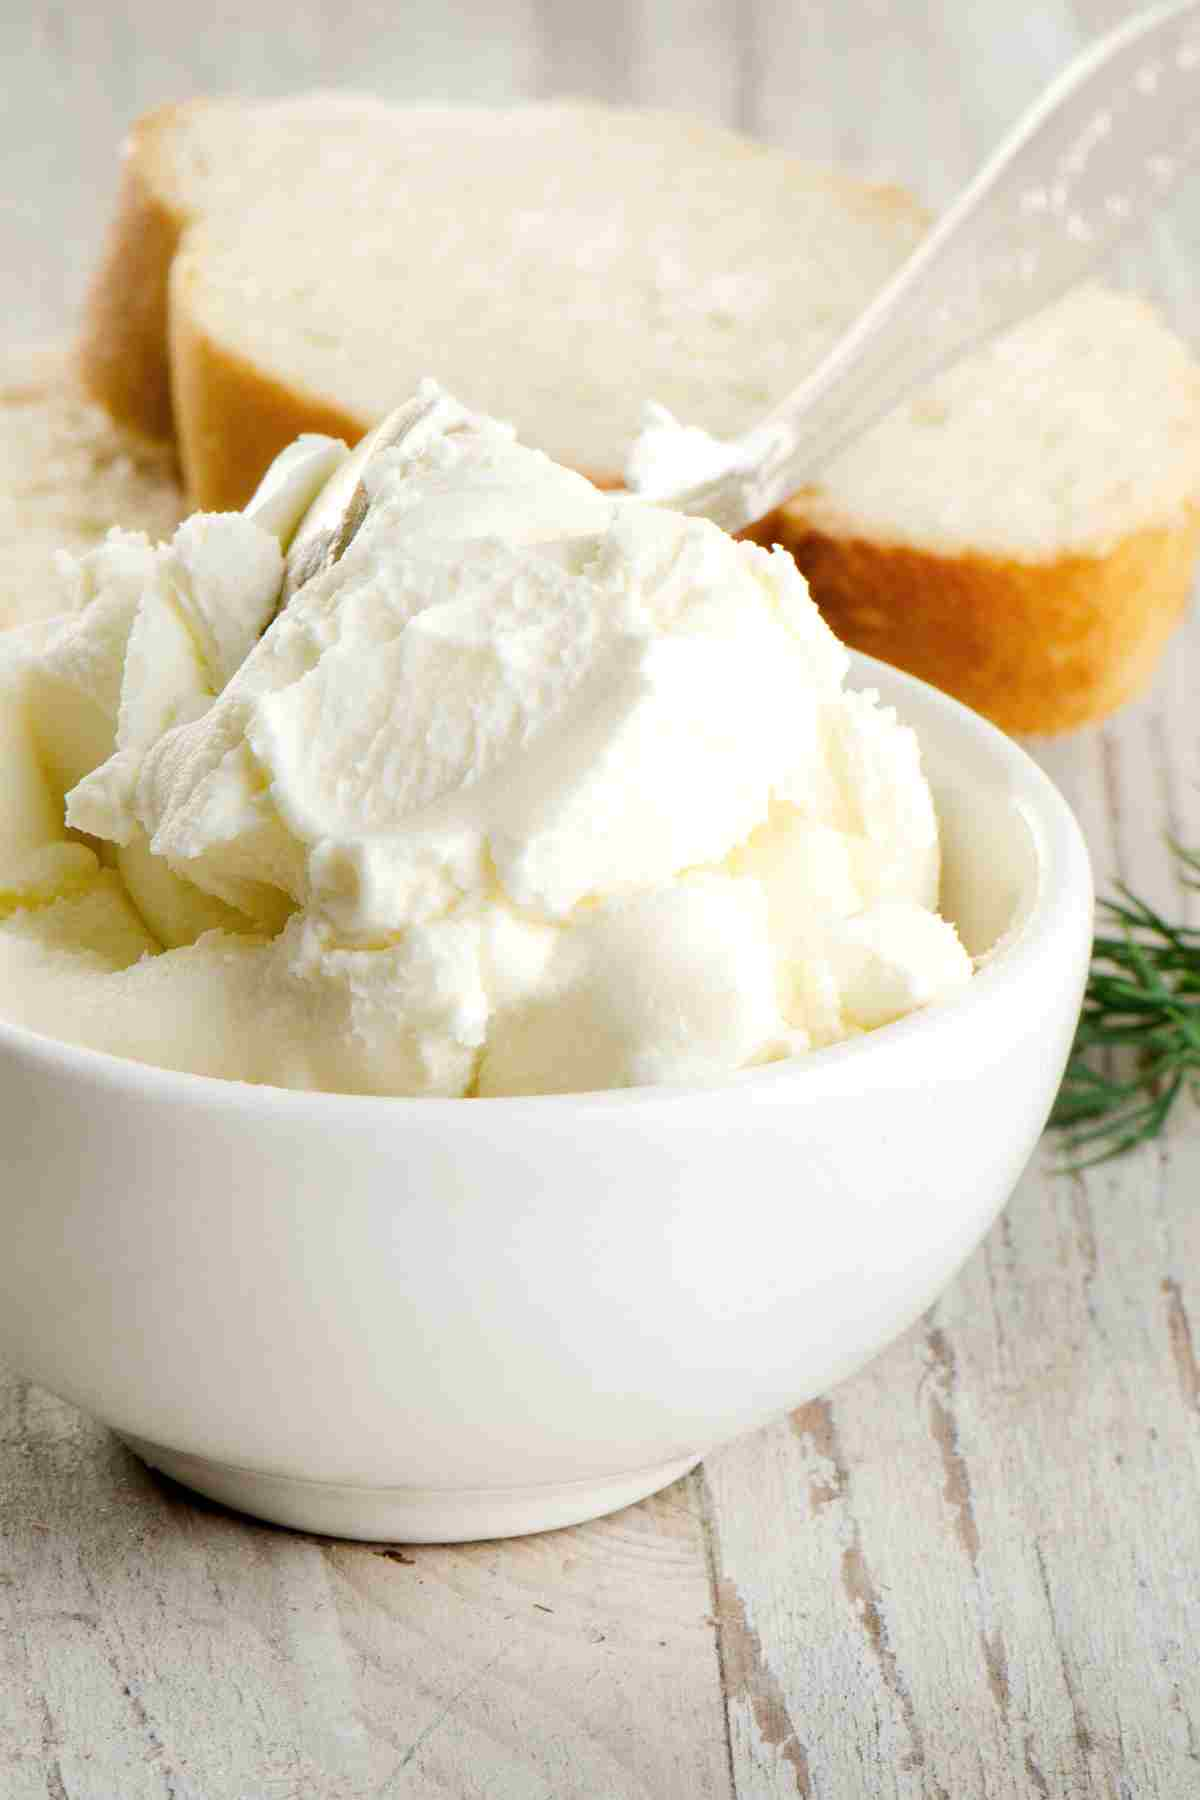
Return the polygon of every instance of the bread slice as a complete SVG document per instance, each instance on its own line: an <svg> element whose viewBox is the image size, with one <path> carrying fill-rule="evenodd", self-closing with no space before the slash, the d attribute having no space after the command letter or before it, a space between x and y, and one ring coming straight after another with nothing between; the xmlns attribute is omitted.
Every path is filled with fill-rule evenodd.
<svg viewBox="0 0 1200 1800"><path fill-rule="evenodd" d="M675 116L560 104L505 111L389 107L353 95L316 95L277 103L199 102L154 114L135 130L109 253L93 288L82 352L87 382L116 414L146 432L174 427L190 493L205 506L241 505L270 457L302 428L356 437L431 372L475 407L512 419L522 436L605 485L616 485L647 397L722 437L740 432L814 365L924 233L927 217L899 190L871 187ZM768 525L798 558L832 624L850 642L927 676L1014 730L1057 730L1099 716L1138 689L1186 601L1200 526L1200 371L1179 342L1138 302L1091 287L952 371L848 452Z"/></svg>
<svg viewBox="0 0 1200 1800"><path fill-rule="evenodd" d="M154 114L135 129L126 162L123 199L88 309L82 360L89 386L117 416L146 432L166 431L168 414L163 344L169 334L178 430L190 486L203 503L238 504L257 480L263 455L289 439L301 417L358 432L431 372L559 460L616 483L648 394L718 433L747 427L829 341L922 233L923 217L904 196L808 168L727 132L668 115L571 104L498 110L421 107L395 111L351 96L322 95L257 106L202 102ZM794 304L817 283L820 299Z"/></svg>
<svg viewBox="0 0 1200 1800"><path fill-rule="evenodd" d="M1190 596L1200 537L1200 371L1186 349L1138 299L1088 286L942 376L849 450L753 534L791 550L835 632L853 646L914 672L1015 732L1059 731L1102 717L1142 689Z"/></svg>
<svg viewBox="0 0 1200 1800"><path fill-rule="evenodd" d="M0 628L50 615L61 608L63 590L53 562L60 548L79 554L96 543L113 524L144 530L154 539L169 535L185 509L171 452L163 446L145 444L118 428L82 390L70 349L52 346L0 353Z"/></svg>
<svg viewBox="0 0 1200 1800"><path fill-rule="evenodd" d="M137 120L124 142L118 204L88 295L80 344L80 365L86 387L120 423L149 438L168 438L174 432L167 352L168 280L173 259L187 226L218 211L237 217L251 198L296 198L314 162L333 171L370 159L373 118L389 109L365 96L319 92L256 107L228 97L165 105Z"/></svg>

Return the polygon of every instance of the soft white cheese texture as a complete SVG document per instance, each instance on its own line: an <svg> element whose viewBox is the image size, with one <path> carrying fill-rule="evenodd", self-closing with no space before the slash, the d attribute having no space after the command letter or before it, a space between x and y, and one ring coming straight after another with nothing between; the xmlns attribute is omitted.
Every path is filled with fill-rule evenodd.
<svg viewBox="0 0 1200 1800"><path fill-rule="evenodd" d="M667 505L688 491L740 471L753 469L772 436L769 428L761 427L736 440L719 439L699 427L681 424L668 409L653 401L644 407L642 427L630 446L624 472L627 489L644 500Z"/></svg>
<svg viewBox="0 0 1200 1800"><path fill-rule="evenodd" d="M949 995L969 979L969 958L937 911L938 830L914 735L872 696L843 689L848 657L820 618L792 561L635 499L605 495L427 384L410 407L404 436L369 469L367 514L343 557L277 611L286 545L305 509L346 453L327 439L303 439L277 462L245 515L193 516L166 546L120 532L67 570L72 606L61 618L0 638L0 726L11 776L0 806L0 1012L55 1035L175 1068L282 1085L400 1094L516 1094L703 1081L869 1030Z"/></svg>

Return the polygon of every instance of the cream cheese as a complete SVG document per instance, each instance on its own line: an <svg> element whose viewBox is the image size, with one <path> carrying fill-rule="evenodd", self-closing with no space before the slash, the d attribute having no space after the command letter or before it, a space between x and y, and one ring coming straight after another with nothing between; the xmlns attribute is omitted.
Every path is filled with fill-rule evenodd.
<svg viewBox="0 0 1200 1800"><path fill-rule="evenodd" d="M792 561L636 499L606 495L426 384L403 438L369 465L365 518L341 560L306 583L277 614L286 545L306 506L345 458L329 440L304 439L276 463L245 515L194 516L166 547L118 534L72 569L76 609L36 640L0 641L10 718L24 718L50 792L66 799L40 836L78 854L68 880L45 874L0 928L0 1010L123 1053L255 1080L378 1092L504 1094L705 1080L870 1029L960 988L971 968L951 926L937 917L938 827L914 735L871 696L844 690L848 657L821 620ZM132 907L156 953L115 968L69 958L69 908L85 904L91 943L98 906ZM163 1020L174 984L189 1025Z"/></svg>

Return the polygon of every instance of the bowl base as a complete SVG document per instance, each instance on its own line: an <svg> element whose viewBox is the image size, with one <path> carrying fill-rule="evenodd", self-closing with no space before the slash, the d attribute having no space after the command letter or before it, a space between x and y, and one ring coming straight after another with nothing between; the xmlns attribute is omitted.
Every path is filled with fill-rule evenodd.
<svg viewBox="0 0 1200 1800"><path fill-rule="evenodd" d="M189 1454L122 1433L122 1440L142 1460L186 1487L231 1508L269 1522L323 1535L374 1542L453 1543L517 1536L572 1525L623 1508L667 1486L698 1465L700 1454L603 1478L509 1488L451 1489L353 1486L279 1476Z"/></svg>

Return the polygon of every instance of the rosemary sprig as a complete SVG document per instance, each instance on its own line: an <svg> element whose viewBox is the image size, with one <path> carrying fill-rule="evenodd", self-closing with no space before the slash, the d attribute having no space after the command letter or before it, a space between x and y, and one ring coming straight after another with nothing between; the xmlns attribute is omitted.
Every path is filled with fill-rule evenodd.
<svg viewBox="0 0 1200 1800"><path fill-rule="evenodd" d="M1123 885L1118 898L1101 903L1101 914L1117 931L1097 934L1082 1012L1066 1073L1050 1121L1064 1132L1069 1171L1101 1164L1159 1135L1183 1089L1200 1089L1200 929L1171 924ZM1200 853L1171 842L1183 885L1200 890ZM1095 1057L1115 1051L1119 1073L1096 1067Z"/></svg>

